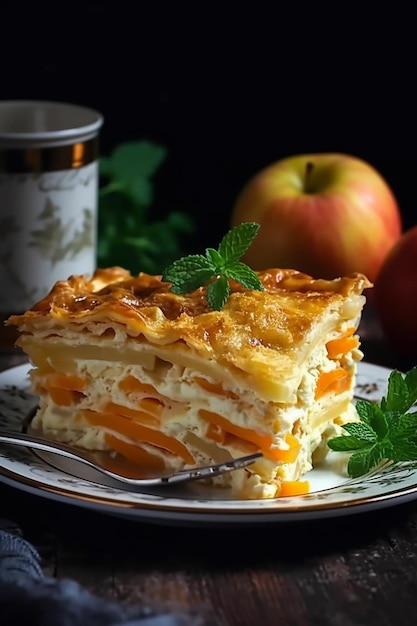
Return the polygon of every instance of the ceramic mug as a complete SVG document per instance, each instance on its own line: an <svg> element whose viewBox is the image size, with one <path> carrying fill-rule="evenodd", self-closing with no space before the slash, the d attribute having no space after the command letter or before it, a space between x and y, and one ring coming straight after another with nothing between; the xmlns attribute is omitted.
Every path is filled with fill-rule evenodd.
<svg viewBox="0 0 417 626"><path fill-rule="evenodd" d="M98 140L103 117L99 112L83 106L58 102L17 100L0 102L0 323L12 313L23 312L46 294L57 280L65 279L72 274L91 274L96 265L96 241L98 198Z"/></svg>

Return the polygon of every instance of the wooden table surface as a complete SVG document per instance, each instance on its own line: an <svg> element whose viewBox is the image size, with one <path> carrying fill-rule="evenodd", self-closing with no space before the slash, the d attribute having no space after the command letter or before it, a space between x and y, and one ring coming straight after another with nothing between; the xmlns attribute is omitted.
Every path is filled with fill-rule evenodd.
<svg viewBox="0 0 417 626"><path fill-rule="evenodd" d="M312 625L353 626L386 626L417 623L417 501L372 512L328 519L271 525L227 528L211 527L176 527L126 520L35 496L0 483L1 517L8 517L40 551L45 572L49 575L73 578L98 595L127 603L146 603L162 609L194 609L223 626L308 626ZM400 361L386 346L380 336L368 327L363 335L363 347L367 361L400 368ZM0 368L4 369L22 361L21 355L5 351L0 358Z"/></svg>

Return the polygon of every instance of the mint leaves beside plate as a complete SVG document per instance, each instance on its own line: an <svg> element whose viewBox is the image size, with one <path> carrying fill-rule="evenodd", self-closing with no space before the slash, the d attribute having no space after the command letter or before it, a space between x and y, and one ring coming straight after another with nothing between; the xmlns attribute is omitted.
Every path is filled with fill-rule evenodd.
<svg viewBox="0 0 417 626"><path fill-rule="evenodd" d="M379 404L361 399L356 402L356 408L360 421L347 423L342 428L348 433L329 440L328 445L331 450L352 453L348 462L347 469L349 476L355 478L365 474L386 460L396 462L417 460L417 412L410 411L417 403L417 366L403 374L396 369L391 372L388 381L387 395L382 398Z"/></svg>

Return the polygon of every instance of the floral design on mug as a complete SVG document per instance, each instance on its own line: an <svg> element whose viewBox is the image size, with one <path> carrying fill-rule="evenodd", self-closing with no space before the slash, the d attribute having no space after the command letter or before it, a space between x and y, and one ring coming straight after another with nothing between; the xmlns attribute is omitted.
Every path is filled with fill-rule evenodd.
<svg viewBox="0 0 417 626"><path fill-rule="evenodd" d="M31 174L14 174L0 175L1 206L0 227L2 235L2 244L0 248L0 288L7 296L0 304L0 310L6 313L23 311L38 301L51 289L55 282L75 274L91 274L96 265L96 232L98 164L96 160L81 169Z"/></svg>
<svg viewBox="0 0 417 626"><path fill-rule="evenodd" d="M61 212L60 208L56 205L47 197L45 201L44 207L38 218L42 223L39 229L31 230L29 234L31 238L28 243L29 247L36 248L43 257L49 259L53 265L67 258L73 258L84 249L91 249L94 244L94 237L93 230L94 226L93 211L88 208L83 208L83 220L81 229L76 229L71 238L68 239L69 228L74 221L65 222L60 218Z"/></svg>
<svg viewBox="0 0 417 626"><path fill-rule="evenodd" d="M48 173L40 175L37 183L39 191L45 194L52 192L67 192L75 189L81 186L87 187L90 183L95 184L96 180L96 174L91 169L84 168L67 171Z"/></svg>
<svg viewBox="0 0 417 626"><path fill-rule="evenodd" d="M14 269L9 251L6 250L0 257L0 262L7 273L10 280L9 293L15 294L24 297L29 302L34 301L37 295L38 290L37 286L25 285L18 274Z"/></svg>
<svg viewBox="0 0 417 626"><path fill-rule="evenodd" d="M36 296L37 288L32 286L26 286L20 278L18 274L14 269L12 261L12 242L10 236L21 231L22 229L16 220L10 215L0 219L0 231L3 237L3 244L1 248L0 262L10 279L9 291L21 293L29 301L33 300Z"/></svg>

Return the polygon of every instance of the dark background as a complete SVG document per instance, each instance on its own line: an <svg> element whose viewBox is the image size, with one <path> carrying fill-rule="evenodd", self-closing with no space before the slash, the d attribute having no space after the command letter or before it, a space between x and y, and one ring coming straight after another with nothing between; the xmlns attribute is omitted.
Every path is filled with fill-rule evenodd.
<svg viewBox="0 0 417 626"><path fill-rule="evenodd" d="M105 120L100 139L102 154L108 154L119 142L145 138L168 147L168 156L155 178L155 216L176 209L192 214L198 223L198 246L217 243L213 238L225 233L235 198L247 179L266 165L282 157L309 151L336 151L350 153L368 161L380 171L395 192L403 214L405 229L416 223L414 194L417 159L415 152L416 127L415 86L416 51L413 13L390 6L367 13L353 7L324 10L315 5L250 4L105 2L72 3L43 3L2 7L2 18L0 99L25 98L59 100L90 106L103 112Z"/></svg>

